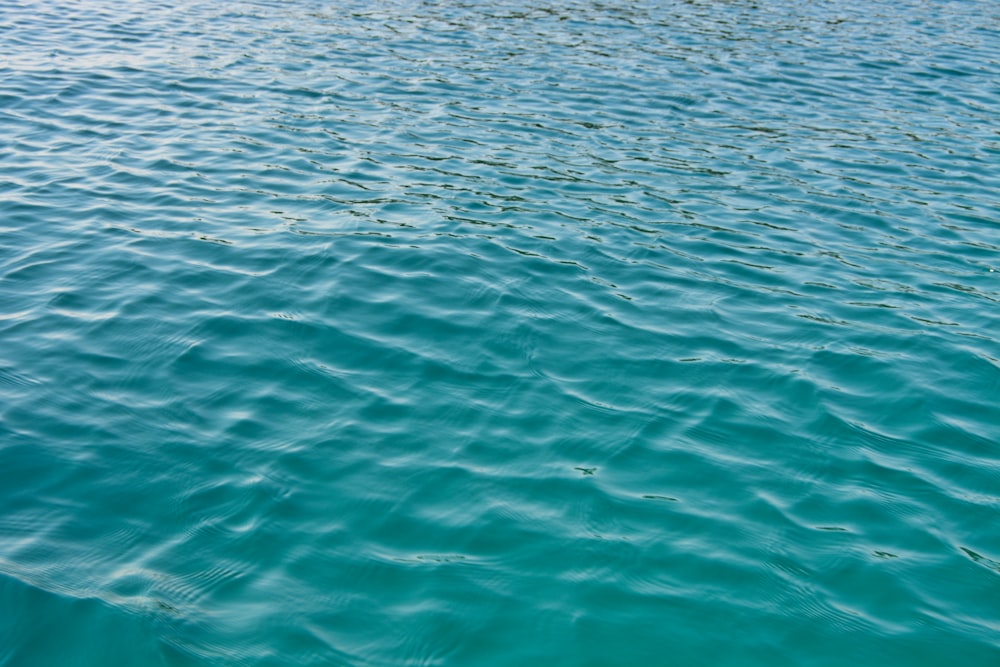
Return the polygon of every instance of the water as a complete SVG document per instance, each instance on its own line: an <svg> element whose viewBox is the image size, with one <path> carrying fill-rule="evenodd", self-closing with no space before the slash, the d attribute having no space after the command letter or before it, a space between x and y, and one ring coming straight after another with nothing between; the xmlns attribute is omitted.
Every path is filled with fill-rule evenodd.
<svg viewBox="0 0 1000 667"><path fill-rule="evenodd" d="M300 665L791 666L1000 664L1000 131L1000 5L987 0L962 2L591 2L132 2L4 2L0 21L0 665Z"/></svg>

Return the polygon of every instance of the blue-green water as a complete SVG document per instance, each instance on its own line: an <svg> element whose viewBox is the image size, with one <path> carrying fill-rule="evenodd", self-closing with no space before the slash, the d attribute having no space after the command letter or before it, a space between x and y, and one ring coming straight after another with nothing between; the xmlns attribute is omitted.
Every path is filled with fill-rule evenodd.
<svg viewBox="0 0 1000 667"><path fill-rule="evenodd" d="M51 0L0 4L0 666L68 665L683 666L999 665L1000 649L1000 6L995 1L652 1L136 2Z"/></svg>

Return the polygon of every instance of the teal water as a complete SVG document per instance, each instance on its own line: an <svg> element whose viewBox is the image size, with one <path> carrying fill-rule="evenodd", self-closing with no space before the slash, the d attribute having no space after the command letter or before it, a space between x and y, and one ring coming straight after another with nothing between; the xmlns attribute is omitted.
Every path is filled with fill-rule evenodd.
<svg viewBox="0 0 1000 667"><path fill-rule="evenodd" d="M51 0L0 4L0 665L11 666L791 666L1000 664L1000 4L990 1L652 1L131 2Z"/></svg>

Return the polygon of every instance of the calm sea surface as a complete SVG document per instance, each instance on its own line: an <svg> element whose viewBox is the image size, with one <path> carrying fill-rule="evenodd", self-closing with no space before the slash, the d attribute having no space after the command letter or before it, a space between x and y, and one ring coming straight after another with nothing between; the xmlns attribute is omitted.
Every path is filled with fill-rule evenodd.
<svg viewBox="0 0 1000 667"><path fill-rule="evenodd" d="M0 5L0 666L789 667L1000 665L1000 4L994 1L594 0L159 2L12 0Z"/></svg>

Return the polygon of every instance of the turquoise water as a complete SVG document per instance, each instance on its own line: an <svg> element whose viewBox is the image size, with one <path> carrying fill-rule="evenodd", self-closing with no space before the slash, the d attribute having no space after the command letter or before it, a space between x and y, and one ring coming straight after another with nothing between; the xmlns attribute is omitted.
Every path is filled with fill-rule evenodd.
<svg viewBox="0 0 1000 667"><path fill-rule="evenodd" d="M1000 664L1000 4L993 2L652 1L133 2L52 0L0 4L0 666L12 666L791 666Z"/></svg>

